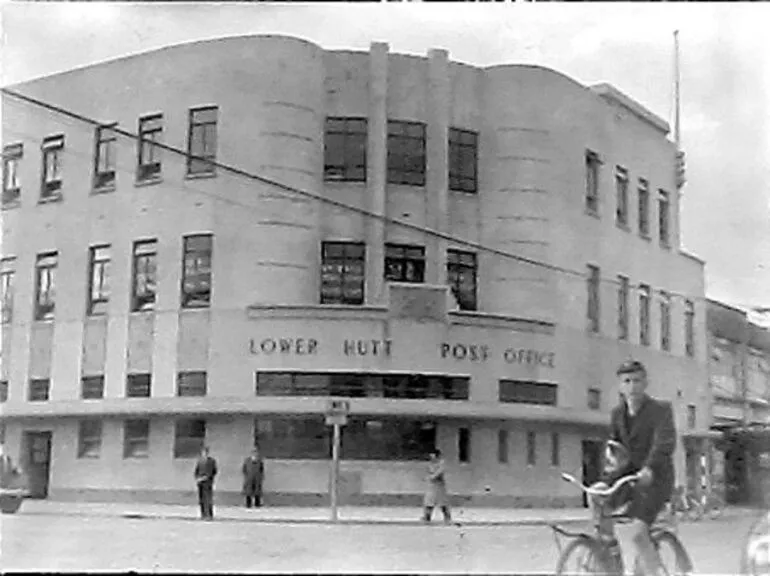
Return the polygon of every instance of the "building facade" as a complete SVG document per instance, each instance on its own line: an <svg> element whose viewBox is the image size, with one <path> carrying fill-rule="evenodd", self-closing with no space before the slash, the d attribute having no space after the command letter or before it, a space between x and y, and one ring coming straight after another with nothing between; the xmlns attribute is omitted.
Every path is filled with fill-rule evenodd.
<svg viewBox="0 0 770 576"><path fill-rule="evenodd" d="M558 477L561 470L594 475L598 448L617 397L615 368L624 358L637 357L649 366L652 394L673 401L682 435L696 435L709 429L703 262L681 251L675 146L667 139L668 125L608 84L586 87L548 68L518 65L480 68L450 61L445 50L431 50L426 58L390 53L386 44L373 43L369 52L327 51L306 41L278 36L249 36L185 44L111 61L9 87L3 94L4 116L2 414L5 445L26 464L36 493L62 499L132 499L177 502L191 498L193 459L204 441L221 464L216 490L220 502L239 499L241 461L257 441L266 459L267 503L327 502L330 442L323 416L329 399L350 399L352 415L342 434L341 490L342 503L417 503L423 488L426 451L436 445L447 458L449 490L460 503L503 505L557 505L579 502L581 497ZM692 427L684 424L692 412L702 415Z"/></svg>
<svg viewBox="0 0 770 576"><path fill-rule="evenodd" d="M770 435L767 428L770 423L770 331L752 321L744 311L710 299L707 303L707 323L709 346L709 378L713 398L712 411L712 428L724 435L715 452L712 473L715 483L724 484L728 501L739 503L764 502L770 492Z"/></svg>

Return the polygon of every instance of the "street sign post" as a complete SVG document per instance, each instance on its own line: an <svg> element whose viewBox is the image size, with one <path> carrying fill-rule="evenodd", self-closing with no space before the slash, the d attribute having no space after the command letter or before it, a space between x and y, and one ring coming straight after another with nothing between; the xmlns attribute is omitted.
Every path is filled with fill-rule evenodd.
<svg viewBox="0 0 770 576"><path fill-rule="evenodd" d="M347 417L350 410L350 405L349 401L343 400L331 400L327 406L326 415L326 425L333 427L332 462L330 487L331 517L332 521L338 522L338 490L339 468L340 428L347 424Z"/></svg>

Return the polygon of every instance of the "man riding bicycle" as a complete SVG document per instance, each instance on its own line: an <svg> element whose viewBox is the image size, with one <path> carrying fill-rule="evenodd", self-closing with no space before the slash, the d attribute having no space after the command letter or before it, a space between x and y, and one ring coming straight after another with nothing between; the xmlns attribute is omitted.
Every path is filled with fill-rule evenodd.
<svg viewBox="0 0 770 576"><path fill-rule="evenodd" d="M634 548L645 576L657 576L664 573L658 554L650 537L649 529L670 497L675 482L673 455L676 444L676 434L672 408L669 402L654 399L647 395L646 390L648 385L646 369L640 361L629 360L619 366L617 372L619 383L621 402L612 410L610 439L608 450L615 459L617 465L604 473L603 481L612 484L616 479L629 474L639 473L639 480L630 490L615 495L605 504L613 509L624 505L628 506L626 513L632 520L630 529Z"/></svg>

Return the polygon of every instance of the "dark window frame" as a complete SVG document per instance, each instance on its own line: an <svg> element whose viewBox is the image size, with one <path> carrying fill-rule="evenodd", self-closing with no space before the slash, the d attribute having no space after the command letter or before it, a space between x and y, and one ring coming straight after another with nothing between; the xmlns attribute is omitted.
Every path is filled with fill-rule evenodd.
<svg viewBox="0 0 770 576"><path fill-rule="evenodd" d="M139 419L129 419L124 421L123 425L124 429L123 434L123 459L136 458L149 458L150 419Z"/></svg>
<svg viewBox="0 0 770 576"><path fill-rule="evenodd" d="M9 393L9 380L0 380L0 403L4 403L7 402Z"/></svg>
<svg viewBox="0 0 770 576"><path fill-rule="evenodd" d="M16 257L10 257L0 260L0 320L3 325L11 322L13 318L14 283L16 271Z"/></svg>
<svg viewBox="0 0 770 576"><path fill-rule="evenodd" d="M478 190L478 132L474 131L450 127L448 132L449 190L476 194Z"/></svg>
<svg viewBox="0 0 770 576"><path fill-rule="evenodd" d="M366 277L366 245L362 242L324 241L321 247L321 279L320 304L354 305L363 305L365 301ZM331 295L330 288L336 287L339 283L339 296ZM340 281L331 283L331 277L338 277ZM346 285L355 287L346 293ZM355 272L355 266L360 266L360 274ZM347 268L354 267L352 272ZM339 254L332 253L341 250ZM348 281L351 276L354 281Z"/></svg>
<svg viewBox="0 0 770 576"><path fill-rule="evenodd" d="M601 389L597 388L587 388L587 407L591 410L601 410Z"/></svg>
<svg viewBox="0 0 770 576"><path fill-rule="evenodd" d="M103 432L103 424L101 420L90 418L79 421L78 430L77 459L99 459L101 455L102 440Z"/></svg>
<svg viewBox="0 0 770 576"><path fill-rule="evenodd" d="M697 426L697 408L695 404L687 404L687 425L688 429L695 429Z"/></svg>
<svg viewBox="0 0 770 576"><path fill-rule="evenodd" d="M629 179L628 170L621 166L616 166L615 178L616 192L616 225L626 230L629 226L629 203L628 199Z"/></svg>
<svg viewBox="0 0 770 576"><path fill-rule="evenodd" d="M454 249L447 249L447 282L456 300L460 310L467 311L474 311L478 310L478 259L476 253ZM468 286L463 286L463 274L471 272L472 284L472 292Z"/></svg>
<svg viewBox="0 0 770 576"><path fill-rule="evenodd" d="M23 143L12 143L14 144L5 145L2 150L2 168L3 172L2 181L2 206L6 207L14 204L20 200L21 196L21 181L19 172L21 162L23 158Z"/></svg>
<svg viewBox="0 0 770 576"><path fill-rule="evenodd" d="M659 294L660 316L660 335L661 337L660 342L661 350L666 351L671 351L672 344L671 321L671 295L666 291L661 290Z"/></svg>
<svg viewBox="0 0 770 576"><path fill-rule="evenodd" d="M558 406L558 385L554 383L528 380L504 379L498 379L498 401L502 403L508 403L534 405L554 406Z"/></svg>
<svg viewBox="0 0 770 576"><path fill-rule="evenodd" d="M159 145L163 135L163 114L154 114L141 117L138 120L137 161L136 182L145 182L157 180L161 177L162 163L161 157L162 149Z"/></svg>
<svg viewBox="0 0 770 576"><path fill-rule="evenodd" d="M325 122L324 141L324 182L366 182L367 172L368 119L364 117L327 117ZM340 141L341 153L332 150L338 138ZM341 156L341 163L336 160L336 156Z"/></svg>
<svg viewBox="0 0 770 576"><path fill-rule="evenodd" d="M467 426L462 426L457 428L457 438L458 460L461 463L470 463L472 456L472 445L471 447L472 437L471 428Z"/></svg>
<svg viewBox="0 0 770 576"><path fill-rule="evenodd" d="M36 258L35 269L35 304L34 317L35 321L43 321L52 320L55 314L56 294L56 275L58 268L58 252L47 252L38 254Z"/></svg>
<svg viewBox="0 0 770 576"><path fill-rule="evenodd" d="M509 464L509 445L510 435L508 429L498 429L497 456L497 460L499 464Z"/></svg>
<svg viewBox="0 0 770 576"><path fill-rule="evenodd" d="M349 419L342 438L341 460L402 461L424 461L436 443L436 427L434 422L416 419L391 417L354 417Z"/></svg>
<svg viewBox="0 0 770 576"><path fill-rule="evenodd" d="M394 120L387 120L387 151L386 172L388 184L420 186L425 186L426 178L426 124L421 122Z"/></svg>
<svg viewBox="0 0 770 576"><path fill-rule="evenodd" d="M125 394L126 398L149 398L152 394L152 373L128 373L126 376L126 381Z"/></svg>
<svg viewBox="0 0 770 576"><path fill-rule="evenodd" d="M131 312L154 310L157 296L157 261L158 243L157 239L146 239L133 242L132 260L131 305ZM140 292L140 277L142 281L142 288Z"/></svg>
<svg viewBox="0 0 770 576"><path fill-rule="evenodd" d="M42 168L41 173L41 188L40 199L44 201L46 200L60 197L63 180L62 170L65 141L64 135L60 134L44 138L41 147Z"/></svg>
<svg viewBox="0 0 770 576"><path fill-rule="evenodd" d="M536 466L537 462L537 433L529 429L526 433L526 446L527 466Z"/></svg>
<svg viewBox="0 0 770 576"><path fill-rule="evenodd" d="M197 457L200 453L203 446L205 445L207 432L207 420L202 418L193 417L191 418L181 418L175 421L174 426L174 434L173 459L192 458Z"/></svg>
<svg viewBox="0 0 770 576"><path fill-rule="evenodd" d="M425 247L405 244L387 243L385 246L385 280L395 282L417 283L418 284L424 283L425 279Z"/></svg>
<svg viewBox="0 0 770 576"><path fill-rule="evenodd" d="M214 236L210 233L187 235L183 236L183 251L181 289L181 308L208 308L211 304L213 254ZM200 246L195 246L196 242Z"/></svg>
<svg viewBox="0 0 770 576"><path fill-rule="evenodd" d="M662 247L667 248L671 247L670 213L671 207L671 196L666 190L660 189L658 191L658 213L659 235L659 242Z"/></svg>
<svg viewBox="0 0 770 576"><path fill-rule="evenodd" d="M208 391L207 382L207 371L183 371L177 373L177 388L176 392L178 397L205 397Z"/></svg>
<svg viewBox="0 0 770 576"><path fill-rule="evenodd" d="M644 346L650 346L651 342L651 307L652 291L650 286L645 284L639 284L639 303L640 333L639 331L640 344Z"/></svg>
<svg viewBox="0 0 770 576"><path fill-rule="evenodd" d="M584 200L586 211L593 215L599 216L600 190L600 179L602 162L598 153L590 150L586 150L584 155L585 181L586 186Z"/></svg>
<svg viewBox="0 0 770 576"><path fill-rule="evenodd" d="M638 182L638 186L637 190L638 194L638 221L639 235L648 240L650 236L650 194L649 183L646 179L640 178Z"/></svg>
<svg viewBox="0 0 770 576"><path fill-rule="evenodd" d="M305 415L274 417L265 415L254 419L254 443L260 447L263 458L294 460L330 460L332 456L332 446L331 435L322 415L312 414Z"/></svg>
<svg viewBox="0 0 770 576"><path fill-rule="evenodd" d="M49 401L50 397L50 378L40 378L36 379L29 379L28 394L27 400L30 402Z"/></svg>
<svg viewBox="0 0 770 576"><path fill-rule="evenodd" d="M601 329L601 296L600 292L601 280L601 270L599 266L588 263L587 268L588 273L587 278L587 315L588 331L592 333L600 333Z"/></svg>
<svg viewBox="0 0 770 576"><path fill-rule="evenodd" d="M91 376L85 376L81 377L81 399L104 399L104 375L93 375Z"/></svg>
<svg viewBox="0 0 770 576"><path fill-rule="evenodd" d="M107 244L103 245L93 246L89 248L89 270L87 304L87 315L91 316L96 315L102 315L107 314L110 296L110 289L109 285L111 264L111 245Z"/></svg>
<svg viewBox="0 0 770 576"><path fill-rule="evenodd" d="M630 320L629 309L630 279L626 276L622 275L618 275L617 279L618 285L618 340L629 340L629 318Z"/></svg>
<svg viewBox="0 0 770 576"><path fill-rule="evenodd" d="M561 460L561 438L559 432L551 432L551 466L556 467L560 466Z"/></svg>
<svg viewBox="0 0 770 576"><path fill-rule="evenodd" d="M695 357L695 306L693 301L688 298L685 302L685 354L690 357Z"/></svg>
<svg viewBox="0 0 770 576"><path fill-rule="evenodd" d="M186 176L211 176L216 174L216 164L218 145L219 106L202 106L189 109L188 120L188 137L186 171ZM202 150L194 150L197 144L196 139L200 131L200 143ZM213 121L209 118L196 118L196 116L203 116L213 112L214 117Z"/></svg>
<svg viewBox="0 0 770 576"><path fill-rule="evenodd" d="M95 127L95 134L94 168L93 173L93 187L95 191L100 191L111 190L115 188L116 182L117 150L117 133L115 130L117 123L113 123Z"/></svg>

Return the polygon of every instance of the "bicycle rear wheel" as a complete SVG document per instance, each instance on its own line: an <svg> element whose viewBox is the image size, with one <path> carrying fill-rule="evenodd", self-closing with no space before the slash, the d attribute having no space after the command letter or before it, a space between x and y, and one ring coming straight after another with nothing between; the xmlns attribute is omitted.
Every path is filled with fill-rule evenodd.
<svg viewBox="0 0 770 576"><path fill-rule="evenodd" d="M653 534L653 541L657 549L663 566L666 572L670 576L690 576L693 572L693 566L689 555L680 541L674 534L666 530L663 530Z"/></svg>
<svg viewBox="0 0 770 576"><path fill-rule="evenodd" d="M583 536L575 539L565 548L559 558L555 574L559 576L586 575L610 575L616 573L607 561L605 550L601 544L588 537Z"/></svg>

